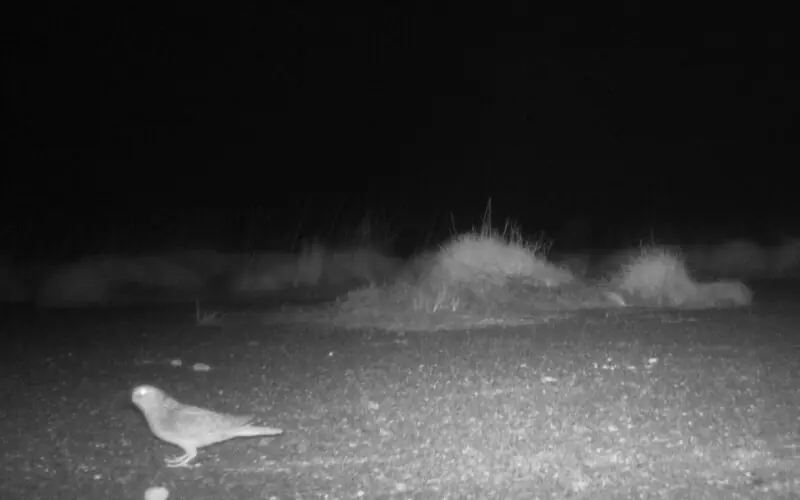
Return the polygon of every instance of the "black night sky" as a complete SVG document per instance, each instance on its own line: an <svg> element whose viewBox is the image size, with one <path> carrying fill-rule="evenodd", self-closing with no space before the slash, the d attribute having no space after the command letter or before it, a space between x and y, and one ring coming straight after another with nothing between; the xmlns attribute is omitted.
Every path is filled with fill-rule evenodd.
<svg viewBox="0 0 800 500"><path fill-rule="evenodd" d="M650 11L635 1L574 17L544 16L532 3L517 1L485 9L458 3L349 9L337 3L283 6L273 2L60 2L29 7L11 19L3 92L8 161L3 185L5 252L20 254L59 252L70 239L72 252L100 251L109 234L133 247L175 244L238 247L255 228L263 228L261 240L300 228L311 237L354 224L366 213L386 219L413 246L426 231L448 231L453 219L463 230L478 223L490 197L496 224L511 217L532 233L544 231L566 245L614 245L655 233L667 239L694 241L733 235L767 240L796 232L793 173L797 164L797 67L792 36L779 25L709 23Z"/></svg>

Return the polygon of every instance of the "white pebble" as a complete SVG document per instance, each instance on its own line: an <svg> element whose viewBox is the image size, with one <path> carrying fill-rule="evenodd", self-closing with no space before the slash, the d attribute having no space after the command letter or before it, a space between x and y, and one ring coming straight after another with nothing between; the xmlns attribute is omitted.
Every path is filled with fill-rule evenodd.
<svg viewBox="0 0 800 500"><path fill-rule="evenodd" d="M155 487L151 487L147 489L144 496L145 500L165 500L169 497L169 492L166 488L159 486Z"/></svg>

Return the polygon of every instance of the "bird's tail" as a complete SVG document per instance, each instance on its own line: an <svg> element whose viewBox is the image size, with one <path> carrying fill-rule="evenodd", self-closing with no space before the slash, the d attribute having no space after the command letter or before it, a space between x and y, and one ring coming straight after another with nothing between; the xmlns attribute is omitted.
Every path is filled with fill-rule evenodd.
<svg viewBox="0 0 800 500"><path fill-rule="evenodd" d="M269 427L255 426L248 425L241 428L237 430L236 434L241 437L256 436L273 436L283 434L284 431L282 429Z"/></svg>

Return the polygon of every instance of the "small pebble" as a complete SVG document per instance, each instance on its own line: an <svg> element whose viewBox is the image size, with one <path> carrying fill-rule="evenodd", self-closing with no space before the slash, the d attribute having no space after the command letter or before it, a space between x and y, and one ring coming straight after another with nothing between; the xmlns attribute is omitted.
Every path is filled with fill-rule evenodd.
<svg viewBox="0 0 800 500"><path fill-rule="evenodd" d="M144 496L145 500L165 500L169 497L169 492L166 488L159 486L155 487L151 487L147 489Z"/></svg>

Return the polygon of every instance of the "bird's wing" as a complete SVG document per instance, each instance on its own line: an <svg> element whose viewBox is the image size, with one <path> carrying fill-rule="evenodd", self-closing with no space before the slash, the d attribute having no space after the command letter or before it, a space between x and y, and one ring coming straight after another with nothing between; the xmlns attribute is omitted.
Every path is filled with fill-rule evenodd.
<svg viewBox="0 0 800 500"><path fill-rule="evenodd" d="M202 433L214 433L221 432L241 427L247 425L254 417L247 415L240 416L214 412L210 410L196 407L185 406L175 412L174 425L179 429L185 432L193 433L197 432Z"/></svg>

